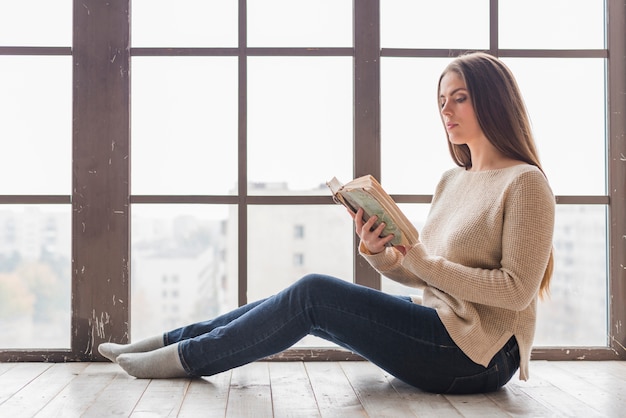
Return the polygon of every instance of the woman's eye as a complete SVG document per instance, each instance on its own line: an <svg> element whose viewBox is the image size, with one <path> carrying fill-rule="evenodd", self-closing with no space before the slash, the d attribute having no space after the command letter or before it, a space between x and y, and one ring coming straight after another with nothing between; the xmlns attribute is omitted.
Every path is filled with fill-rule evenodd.
<svg viewBox="0 0 626 418"><path fill-rule="evenodd" d="M468 98L464 96L457 98L456 101L458 103L462 103Z"/></svg>

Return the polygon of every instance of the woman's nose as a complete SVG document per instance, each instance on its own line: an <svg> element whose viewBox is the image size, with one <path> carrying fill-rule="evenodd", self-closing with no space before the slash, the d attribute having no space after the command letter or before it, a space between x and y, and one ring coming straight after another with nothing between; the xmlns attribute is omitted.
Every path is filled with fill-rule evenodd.
<svg viewBox="0 0 626 418"><path fill-rule="evenodd" d="M448 107L448 102L446 102L441 108L441 113L444 115L449 115L451 112L449 105Z"/></svg>

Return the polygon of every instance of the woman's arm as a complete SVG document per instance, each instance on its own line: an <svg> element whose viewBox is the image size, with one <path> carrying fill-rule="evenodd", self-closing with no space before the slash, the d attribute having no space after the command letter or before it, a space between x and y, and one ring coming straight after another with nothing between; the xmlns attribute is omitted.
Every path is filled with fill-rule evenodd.
<svg viewBox="0 0 626 418"><path fill-rule="evenodd" d="M398 249L394 247L389 247L385 245L393 239L393 235L382 237L380 236L386 224L382 223L378 227L374 228L377 218L376 216L372 216L365 223L363 220L363 212L360 208L355 215L349 212L355 221L355 229L357 234L361 240L359 247L359 252L370 264L374 268L380 273L389 278L400 283L408 286L422 288L425 283L416 275L401 264L403 257L404 247ZM415 229L415 235L419 236Z"/></svg>
<svg viewBox="0 0 626 418"><path fill-rule="evenodd" d="M502 253L499 268L494 269L470 267L428 253L424 245L420 243L411 248L401 260L402 265L430 285L461 300L515 310L524 310L536 296L547 264L552 245L555 205L554 197L545 179L541 173L536 172L523 175L512 185L504 203L504 214L502 228ZM480 241L481 237L476 237L476 242Z"/></svg>

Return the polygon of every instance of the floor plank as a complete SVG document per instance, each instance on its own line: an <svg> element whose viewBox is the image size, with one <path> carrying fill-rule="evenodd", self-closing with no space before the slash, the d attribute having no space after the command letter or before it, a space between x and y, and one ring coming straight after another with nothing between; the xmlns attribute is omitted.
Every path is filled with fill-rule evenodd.
<svg viewBox="0 0 626 418"><path fill-rule="evenodd" d="M234 369L232 374L230 392L226 412L226 417L239 418L253 417L258 418L273 417L269 369L267 362L258 362Z"/></svg>
<svg viewBox="0 0 626 418"><path fill-rule="evenodd" d="M416 416L411 409L394 388L387 379L383 371L371 363L358 361L359 362L341 362L341 366L349 380L358 398L369 416L374 417L389 417L393 418L412 417Z"/></svg>
<svg viewBox="0 0 626 418"><path fill-rule="evenodd" d="M612 386L618 379L610 379L608 385L597 386L578 376L570 370L574 368L572 363L558 365L554 363L545 362L541 362L535 365L533 372L534 373L549 381L553 385L598 413L602 416L618 416L625 413L626 409L626 385L620 385Z"/></svg>
<svg viewBox="0 0 626 418"><path fill-rule="evenodd" d="M278 418L289 417L297 418L320 417L320 413L318 409L314 393L303 362L274 362L269 364L269 369L272 397L273 411L273 415Z"/></svg>
<svg viewBox="0 0 626 418"><path fill-rule="evenodd" d="M132 418L155 417L176 417L178 414L191 381L190 379L184 379L156 379L150 380L148 385L136 406L130 416Z"/></svg>
<svg viewBox="0 0 626 418"><path fill-rule="evenodd" d="M626 361L613 361L615 362L610 362L616 365L616 367L613 367L612 370L616 370L621 368L622 372L621 374L622 376L626 375Z"/></svg>
<svg viewBox="0 0 626 418"><path fill-rule="evenodd" d="M224 416L228 401L231 382L232 371L228 371L214 376L192 379L189 386L178 416L184 418Z"/></svg>
<svg viewBox="0 0 626 418"><path fill-rule="evenodd" d="M81 417L90 407L95 401L100 393L111 383L119 372L119 366L109 363L90 363L80 374L65 386L63 390L56 395L36 416L39 418L54 417L61 417L66 418Z"/></svg>
<svg viewBox="0 0 626 418"><path fill-rule="evenodd" d="M520 386L523 385L523 382L519 382L515 376L507 385L498 391L485 395L490 399L506 414L513 417L530 417L537 418L554 416L553 412L541 403L535 400L523 391Z"/></svg>
<svg viewBox="0 0 626 418"><path fill-rule="evenodd" d="M601 417L602 415L595 410L579 400L575 395L566 392L553 384L550 376L544 376L538 371L541 367L541 362L534 362L531 366L531 377L528 382L523 382L519 384L520 389L535 401L540 403L546 407L551 411L553 416L582 417Z"/></svg>
<svg viewBox="0 0 626 418"><path fill-rule="evenodd" d="M145 392L151 380L141 379L136 379L129 376L120 369L115 375L114 379L102 390L94 401L84 413L82 418L121 417L126 417L130 416ZM117 366L111 365L111 369Z"/></svg>
<svg viewBox="0 0 626 418"><path fill-rule="evenodd" d="M443 395L426 393L402 382L368 362L258 362L210 377L189 379L136 379L123 372L118 365L110 363L0 363L0 416L24 418L35 417L238 417L392 417L549 417L624 417L626 409L626 362L596 361L551 362L535 361L531 363L531 379L525 383L515 378L498 392L476 395Z"/></svg>
<svg viewBox="0 0 626 418"><path fill-rule="evenodd" d="M484 394L475 394L470 396L464 395L446 395L446 398L452 405L463 417L474 418L500 417L507 416L507 413L501 409L497 404Z"/></svg>
<svg viewBox="0 0 626 418"><path fill-rule="evenodd" d="M19 363L0 363L0 376L6 372L7 371L16 366ZM21 364L20 362L19 364Z"/></svg>
<svg viewBox="0 0 626 418"><path fill-rule="evenodd" d="M580 361L574 362L565 361L561 362L550 362L553 366L565 369L588 382L609 391L622 400L626 399L626 371L626 362L612 362L611 365L615 367L604 367L606 363L595 361ZM623 368L618 366L624 366Z"/></svg>
<svg viewBox="0 0 626 418"><path fill-rule="evenodd" d="M422 418L459 417L463 417L460 413L444 395L440 394L435 394L422 391L398 379L386 374L391 384L404 400L415 415Z"/></svg>
<svg viewBox="0 0 626 418"><path fill-rule="evenodd" d="M87 367L88 363L69 363L65 364L56 364L49 367L5 402L0 405L0 417L34 416L40 410L44 407L75 378ZM28 368L28 364L20 364L16 368ZM4 386L5 380L3 377L2 381Z"/></svg>
<svg viewBox="0 0 626 418"><path fill-rule="evenodd" d="M359 418L367 416L365 410L358 399L349 381L340 365L335 362L309 362L305 364L308 376L312 386L317 402L320 415L324 418Z"/></svg>
<svg viewBox="0 0 626 418"><path fill-rule="evenodd" d="M0 385L0 404L5 403L10 398L43 373L53 365L49 363L21 363L9 368L2 375L2 385Z"/></svg>

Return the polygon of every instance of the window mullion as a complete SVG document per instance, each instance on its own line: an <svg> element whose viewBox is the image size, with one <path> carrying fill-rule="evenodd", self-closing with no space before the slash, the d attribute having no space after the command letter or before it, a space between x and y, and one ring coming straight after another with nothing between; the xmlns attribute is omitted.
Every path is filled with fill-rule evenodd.
<svg viewBox="0 0 626 418"><path fill-rule="evenodd" d="M239 0L238 43L238 165L238 194L239 198L237 223L238 245L237 251L238 267L238 302L239 306L247 304L248 282L248 215L247 188L248 182L247 175L247 125L248 121L247 114L248 91L247 86L247 7L246 0Z"/></svg>
<svg viewBox="0 0 626 418"><path fill-rule="evenodd" d="M608 62L608 139L609 144L608 155L608 188L610 197L608 239L609 249L609 345L622 359L626 358L626 329L623 325L626 321L626 243L626 174L626 112L626 58L624 54L626 50L626 2L619 0L609 0L607 4L609 57Z"/></svg>
<svg viewBox="0 0 626 418"><path fill-rule="evenodd" d="M363 175L370 174L380 179L381 155L380 130L380 0L354 0L354 176L358 177ZM381 284L380 275L376 272L360 257L355 257L355 279L357 283L380 289Z"/></svg>
<svg viewBox="0 0 626 418"><path fill-rule="evenodd" d="M98 357L95 347L104 341L127 342L129 334L130 287L128 266L130 257L129 154L130 129L129 92L130 85L129 74L130 51L129 0L108 3L97 0L74 1L73 68L73 170L72 205L73 212L72 275L72 351L75 359L92 360Z"/></svg>

